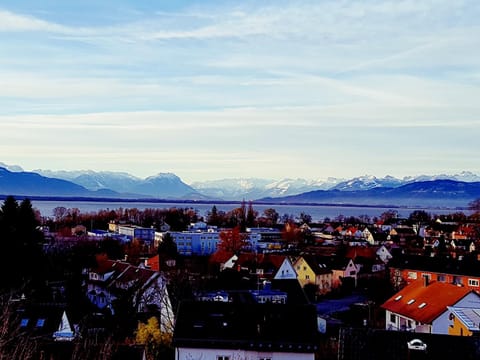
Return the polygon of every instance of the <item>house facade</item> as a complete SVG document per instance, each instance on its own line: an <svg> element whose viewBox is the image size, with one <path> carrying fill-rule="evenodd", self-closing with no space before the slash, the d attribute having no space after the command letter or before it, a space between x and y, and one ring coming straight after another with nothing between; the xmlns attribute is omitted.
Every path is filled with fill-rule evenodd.
<svg viewBox="0 0 480 360"><path fill-rule="evenodd" d="M317 286L317 294L322 295L326 294L331 291L332 287L333 271L327 267L327 265L322 263L318 263L314 257L302 256L299 256L293 265L295 270L297 274L297 278L302 288L309 284L313 284Z"/></svg>
<svg viewBox="0 0 480 360"><path fill-rule="evenodd" d="M450 323L448 331L448 335L465 336L480 336L480 308L467 308L461 307L454 306L448 307L449 313L449 319Z"/></svg>
<svg viewBox="0 0 480 360"><path fill-rule="evenodd" d="M115 301L123 297L130 296L131 306L138 313L153 312L160 313L162 330L169 332L173 331L174 316L172 307L166 285L166 280L159 272L144 268L137 267L121 261L116 261L105 259L98 259L96 267L84 270L87 296L91 303L99 309L108 309L111 313L115 313Z"/></svg>
<svg viewBox="0 0 480 360"><path fill-rule="evenodd" d="M470 289L450 284L434 281L430 281L427 278L417 281L405 287L385 302L382 306L386 312L386 330L407 331L448 335L450 327L452 324L450 313L448 307L456 307L479 308L480 304L480 296Z"/></svg>
<svg viewBox="0 0 480 360"><path fill-rule="evenodd" d="M119 234L127 236L131 240L138 239L144 242L149 245L153 245L155 238L155 229L151 228L146 228L138 226L128 225L118 225L117 230Z"/></svg>
<svg viewBox="0 0 480 360"><path fill-rule="evenodd" d="M287 257L285 257L285 259L276 273L274 277L275 280L292 279L298 280L298 276L293 265L291 260Z"/></svg>
<svg viewBox="0 0 480 360"><path fill-rule="evenodd" d="M317 339L318 334L316 308L310 305L302 306L282 304L243 304L227 302L198 302L182 302L178 310L173 342L175 349L175 360L181 360L200 359L205 360L235 360L239 359L260 360L289 360L293 359L306 360L314 360L316 351L318 350Z"/></svg>
<svg viewBox="0 0 480 360"><path fill-rule="evenodd" d="M358 267L351 258L344 258L334 262L332 269L333 273L332 274L332 287L337 288L341 286L345 279L351 279L356 287L357 282L359 269Z"/></svg>
<svg viewBox="0 0 480 360"><path fill-rule="evenodd" d="M473 290L480 293L480 262L454 259L441 259L433 257L417 256L410 256L401 258L389 263L389 275L392 285L396 288L400 288L425 277L430 280L462 286Z"/></svg>
<svg viewBox="0 0 480 360"><path fill-rule="evenodd" d="M218 244L220 241L220 232L216 231L185 231L181 232L168 232L177 246L178 254L186 256L197 255L204 256L213 254L217 249Z"/></svg>

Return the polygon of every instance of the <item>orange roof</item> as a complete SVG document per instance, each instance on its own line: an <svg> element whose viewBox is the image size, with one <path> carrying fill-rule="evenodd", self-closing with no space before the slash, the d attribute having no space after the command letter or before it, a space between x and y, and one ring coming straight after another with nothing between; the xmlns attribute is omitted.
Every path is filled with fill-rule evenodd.
<svg viewBox="0 0 480 360"><path fill-rule="evenodd" d="M382 304L382 308L420 322L424 324L430 324L439 316L447 310L447 306L453 306L469 293L474 291L468 288L457 286L452 284L435 281L431 281L426 287L422 278L412 283L404 288Z"/></svg>

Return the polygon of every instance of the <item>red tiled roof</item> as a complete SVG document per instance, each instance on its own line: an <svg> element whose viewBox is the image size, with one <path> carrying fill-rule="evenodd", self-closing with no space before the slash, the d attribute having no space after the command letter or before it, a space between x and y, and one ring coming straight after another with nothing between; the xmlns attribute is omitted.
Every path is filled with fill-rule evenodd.
<svg viewBox="0 0 480 360"><path fill-rule="evenodd" d="M147 266L149 266L151 270L155 271L159 271L160 269L160 262L159 255L155 255L155 256L148 259L147 258L146 264L147 262Z"/></svg>
<svg viewBox="0 0 480 360"><path fill-rule="evenodd" d="M91 270L99 274L103 274L114 271L118 273L120 273L124 271L127 267L132 266L128 263L124 262L105 259L106 258L97 257L97 266Z"/></svg>
<svg viewBox="0 0 480 360"><path fill-rule="evenodd" d="M262 263L271 263L275 268L279 269L283 263L286 257L285 255L277 254L265 254L264 261L263 259Z"/></svg>
<svg viewBox="0 0 480 360"><path fill-rule="evenodd" d="M350 258L355 260L355 258L359 256L364 257L370 259L374 259L376 258L376 254L377 248L371 247L356 246L354 247L349 247L345 256L345 257Z"/></svg>
<svg viewBox="0 0 480 360"><path fill-rule="evenodd" d="M147 269L130 266L127 270L122 273L116 280L117 283L128 283L134 281L139 285L143 285L153 276L157 274L154 270Z"/></svg>
<svg viewBox="0 0 480 360"><path fill-rule="evenodd" d="M473 290L447 283L432 281L425 287L423 280L417 280L404 288L382 304L382 308L420 322L426 324L430 324L439 316L447 310L447 306L453 306L464 297Z"/></svg>
<svg viewBox="0 0 480 360"><path fill-rule="evenodd" d="M216 252L212 254L209 258L209 262L215 264L219 264L224 263L230 259L234 254L233 252L221 250L217 250Z"/></svg>

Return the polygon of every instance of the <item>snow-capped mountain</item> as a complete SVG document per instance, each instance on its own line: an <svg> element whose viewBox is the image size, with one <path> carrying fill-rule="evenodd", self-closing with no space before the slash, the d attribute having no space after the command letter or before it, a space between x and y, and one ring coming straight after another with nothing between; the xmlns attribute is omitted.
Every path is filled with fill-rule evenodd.
<svg viewBox="0 0 480 360"><path fill-rule="evenodd" d="M19 166L17 165L8 165L2 162L0 162L0 167L6 169L11 172L21 172L25 171Z"/></svg>
<svg viewBox="0 0 480 360"><path fill-rule="evenodd" d="M345 181L339 183L331 188L331 190L350 191L363 190L367 190L375 188L382 187L394 188L405 184L406 182L391 176L387 176L383 178L378 178L369 174L364 176L358 177Z"/></svg>
<svg viewBox="0 0 480 360"><path fill-rule="evenodd" d="M325 180L288 179L277 180L253 178L234 178L191 183L191 186L208 197L226 200L232 200L253 199L265 197L270 197L294 195L315 190L327 190L344 179L328 178Z"/></svg>
<svg viewBox="0 0 480 360"><path fill-rule="evenodd" d="M319 190L292 196L258 199L257 202L276 203L293 203L297 204L306 203L310 204L314 203L321 204L342 204L396 206L421 207L434 207L466 208L471 201L480 198L480 182L465 182L449 179L437 179L439 180L420 181L416 181L396 187L378 187L365 190L352 190L348 191L328 190Z"/></svg>
<svg viewBox="0 0 480 360"><path fill-rule="evenodd" d="M62 171L40 170L35 170L33 171L47 177L63 179L66 180L71 181L88 189L93 190L104 189L108 188L118 192L126 193L131 192L131 188L143 180L127 173L121 172L96 172L91 170L81 171Z"/></svg>
<svg viewBox="0 0 480 360"><path fill-rule="evenodd" d="M378 177L371 175L366 175L348 179L335 178L317 179L286 178L281 180L254 178L237 178L194 182L189 185L183 182L177 175L170 173L162 173L143 179L124 172L103 171L99 172L88 170L66 171L34 170L34 172L46 177L67 180L92 191L108 189L123 194L134 194L166 199L188 199L197 200L201 199L212 200L250 200L291 196L314 191L333 190L338 192L365 191L373 189L393 189L407 184L425 181L450 180L465 182L480 182L480 176L471 172L465 171L457 174L423 175L398 178L392 176ZM0 166L14 172L23 172L22 167L15 165L7 165L0 162Z"/></svg>
<svg viewBox="0 0 480 360"><path fill-rule="evenodd" d="M147 179L142 180L132 187L133 193L146 194L158 198L183 198L194 199L205 198L203 196L190 186L184 183L179 177L172 173L160 173L156 175L145 178Z"/></svg>
<svg viewBox="0 0 480 360"><path fill-rule="evenodd" d="M35 170L35 172L47 177L67 180L91 190L109 189L120 193L144 195L150 197L170 199L174 198L181 199L195 199L204 198L197 191L185 183L177 176L171 173L162 173L143 179L134 176L124 172L96 172L91 170L81 171L63 171Z"/></svg>
<svg viewBox="0 0 480 360"><path fill-rule="evenodd" d="M449 174L431 175L421 175L413 177L404 177L402 182L407 183L423 181L444 180L453 180L467 182L476 182L480 181L480 176L471 172L467 171L463 171L458 174L448 175Z"/></svg>
<svg viewBox="0 0 480 360"><path fill-rule="evenodd" d="M245 178L233 178L231 179L225 179L197 182L192 183L191 186L199 192L208 197L225 200L236 200L257 198L258 194L262 193L264 188L274 181L269 179Z"/></svg>

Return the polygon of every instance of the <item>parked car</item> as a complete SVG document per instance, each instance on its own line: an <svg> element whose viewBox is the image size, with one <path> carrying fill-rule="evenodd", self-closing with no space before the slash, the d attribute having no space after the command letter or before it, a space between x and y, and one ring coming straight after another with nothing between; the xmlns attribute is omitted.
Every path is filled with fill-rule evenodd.
<svg viewBox="0 0 480 360"><path fill-rule="evenodd" d="M421 340L419 339L412 339L411 341L407 342L407 345L408 349L413 350L427 351L426 350L428 345Z"/></svg>

